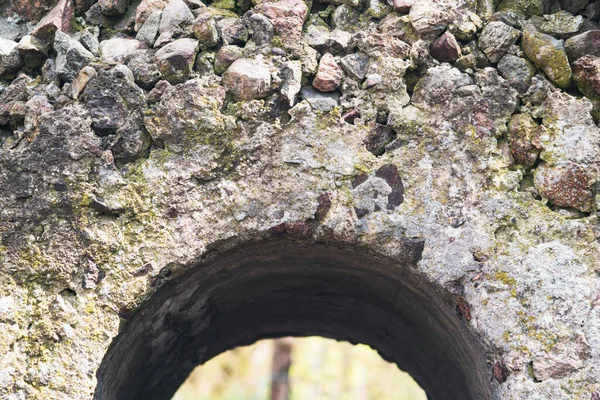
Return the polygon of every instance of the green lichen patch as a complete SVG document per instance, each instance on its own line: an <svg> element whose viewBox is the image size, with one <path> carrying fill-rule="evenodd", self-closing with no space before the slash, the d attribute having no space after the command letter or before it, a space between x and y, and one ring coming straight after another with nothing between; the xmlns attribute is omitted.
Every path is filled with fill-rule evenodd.
<svg viewBox="0 0 600 400"><path fill-rule="evenodd" d="M527 56L538 68L542 69L551 81L559 87L563 89L569 88L572 83L572 72L562 40L558 40L551 36L536 31L532 29L528 29L523 33L522 42L522 47L524 52Z"/></svg>

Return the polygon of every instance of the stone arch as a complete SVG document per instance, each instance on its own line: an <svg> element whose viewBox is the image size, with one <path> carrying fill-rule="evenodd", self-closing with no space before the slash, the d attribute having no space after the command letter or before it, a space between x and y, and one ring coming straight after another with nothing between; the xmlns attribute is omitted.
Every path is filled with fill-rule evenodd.
<svg viewBox="0 0 600 400"><path fill-rule="evenodd" d="M431 400L458 399L491 399L490 369L486 364L485 353L476 336L455 312L453 295L428 281L414 269L423 249L423 241L404 239L402 254L394 258L378 254L361 245L295 240L285 237L275 237L245 245L222 253L214 252L203 261L166 281L138 310L112 342L97 373L96 399L169 399L194 367L229 349L268 337L317 335L371 345L385 358L411 374L426 391Z"/></svg>

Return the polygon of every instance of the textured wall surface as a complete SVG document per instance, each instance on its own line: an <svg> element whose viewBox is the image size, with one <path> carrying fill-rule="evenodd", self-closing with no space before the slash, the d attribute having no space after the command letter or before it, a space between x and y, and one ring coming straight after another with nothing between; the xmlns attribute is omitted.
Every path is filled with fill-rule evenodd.
<svg viewBox="0 0 600 400"><path fill-rule="evenodd" d="M230 347L277 334L315 334L368 343L415 376L433 399L600 399L600 234L598 184L600 168L600 1L581 0L363 0L218 1L204 4L198 0L0 1L0 374L0 399L95 399L168 398L192 367Z"/></svg>

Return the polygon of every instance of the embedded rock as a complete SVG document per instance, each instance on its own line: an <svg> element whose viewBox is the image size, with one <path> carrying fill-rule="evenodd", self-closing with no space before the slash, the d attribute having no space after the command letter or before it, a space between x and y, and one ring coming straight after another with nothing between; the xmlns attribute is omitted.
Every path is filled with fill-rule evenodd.
<svg viewBox="0 0 600 400"><path fill-rule="evenodd" d="M203 49L207 49L215 46L218 44L219 36L215 19L213 17L210 13L202 13L194 20L192 25L194 34L197 39L198 39L200 48Z"/></svg>
<svg viewBox="0 0 600 400"><path fill-rule="evenodd" d="M243 45L248 39L248 31L241 18L223 18L217 22L217 30L222 40L225 45L231 44L236 45Z"/></svg>
<svg viewBox="0 0 600 400"><path fill-rule="evenodd" d="M548 35L529 29L523 33L522 46L525 54L538 68L542 69L548 78L560 88L568 88L571 84L571 68L564 48L563 41L554 38Z"/></svg>
<svg viewBox="0 0 600 400"><path fill-rule="evenodd" d="M427 39L432 39L438 36L443 31L444 31L448 24L455 16L455 10L447 6L443 3L440 3L427 0L429 1L417 1L411 6L409 14L411 24L416 34L422 38Z"/></svg>
<svg viewBox="0 0 600 400"><path fill-rule="evenodd" d="M154 104L160 101L163 94L169 90L172 86L168 81L164 80L160 80L155 86L148 94L146 99L148 104Z"/></svg>
<svg viewBox="0 0 600 400"><path fill-rule="evenodd" d="M302 72L302 67L300 61L289 61L282 67L282 74L284 78L284 81L280 90L281 94L285 97L287 103L290 107L294 105L296 97L301 90Z"/></svg>
<svg viewBox="0 0 600 400"><path fill-rule="evenodd" d="M330 53L326 53L320 60L317 73L312 83L313 87L322 92L330 92L336 90L340 85L343 77L341 69L337 64L334 58Z"/></svg>
<svg viewBox="0 0 600 400"><path fill-rule="evenodd" d="M198 40L194 39L185 38L179 39L163 47L156 52L156 62L159 70L163 77L171 83L179 83L187 80L192 70L198 50Z"/></svg>
<svg viewBox="0 0 600 400"><path fill-rule="evenodd" d="M22 24L17 24L16 21L8 20L4 18L0 18L0 37L9 40L18 41L22 36L26 35L28 30L26 26Z"/></svg>
<svg viewBox="0 0 600 400"><path fill-rule="evenodd" d="M175 86L170 86L166 88L154 113L145 116L145 125L153 139L163 141L170 150L179 153L191 150L198 142L203 143L212 142L208 139L212 137L215 144L220 141L225 129L224 120L219 111L222 107L225 99L225 89L221 86L210 86L200 79L194 79ZM201 161L199 167L212 162L211 158ZM213 154L212 145L210 150L206 149L212 158ZM218 148L213 150L219 152Z"/></svg>
<svg viewBox="0 0 600 400"><path fill-rule="evenodd" d="M497 67L503 78L507 80L511 86L515 88L520 93L525 93L529 87L531 80L535 74L537 69L526 59L509 54L507 54L499 60Z"/></svg>
<svg viewBox="0 0 600 400"><path fill-rule="evenodd" d="M139 119L129 119L117 130L115 139L109 148L114 157L116 163L125 163L130 162L142 157L146 156L152 143L152 139L146 130L141 118Z"/></svg>
<svg viewBox="0 0 600 400"><path fill-rule="evenodd" d="M331 111L335 107L339 106L339 100L340 96L339 92L334 92L324 93L316 90L312 87L308 86L304 86L301 90L302 97L309 103L312 108L318 111L325 112Z"/></svg>
<svg viewBox="0 0 600 400"><path fill-rule="evenodd" d="M541 149L540 137L541 133L540 128L529 114L515 114L510 118L509 126L508 139L512 155L516 163L521 165L526 168L532 167L537 160Z"/></svg>
<svg viewBox="0 0 600 400"><path fill-rule="evenodd" d="M8 125L10 121L11 110L16 104L23 103L28 99L29 95L27 91L27 86L31 83L32 79L28 76L23 74L17 77L13 82L0 93L0 125Z"/></svg>
<svg viewBox="0 0 600 400"><path fill-rule="evenodd" d="M361 14L357 9L349 5L344 4L337 7L334 11L331 17L331 26L334 28L338 28L343 29L350 32L355 30L358 25Z"/></svg>
<svg viewBox="0 0 600 400"><path fill-rule="evenodd" d="M162 79L162 74L157 65L155 55L156 51L151 49L143 49L134 51L129 57L126 64L133 74L136 84L145 89L151 89L158 81Z"/></svg>
<svg viewBox="0 0 600 400"><path fill-rule="evenodd" d="M566 40L564 46L570 61L573 62L586 55L600 56L600 30L591 30L572 37Z"/></svg>
<svg viewBox="0 0 600 400"><path fill-rule="evenodd" d="M255 7L254 11L267 17L273 25L276 33L286 45L292 47L297 46L297 42L301 38L303 25L307 15L308 9L306 5L303 1L295 0L280 0L276 2L264 2Z"/></svg>
<svg viewBox="0 0 600 400"><path fill-rule="evenodd" d="M162 12L166 5L166 0L142 0L136 8L134 29L137 33L141 29L148 17L155 12Z"/></svg>
<svg viewBox="0 0 600 400"><path fill-rule="evenodd" d="M109 16L113 16L120 15L124 14L127 9L128 3L129 5L129 0L98 0L98 3L103 14Z"/></svg>
<svg viewBox="0 0 600 400"><path fill-rule="evenodd" d="M39 126L44 116L54 111L54 107L50 103L45 95L33 95L25 104L25 109L24 128L30 138L35 137L38 133Z"/></svg>
<svg viewBox="0 0 600 400"><path fill-rule="evenodd" d="M451 99L455 91L460 87L472 84L474 80L468 75L455 68L435 67L429 70L416 84L412 98L411 103L418 107L429 108L439 104L443 104Z"/></svg>
<svg viewBox="0 0 600 400"><path fill-rule="evenodd" d="M37 22L56 5L57 0L12 0L11 4L15 12L21 17L29 21Z"/></svg>
<svg viewBox="0 0 600 400"><path fill-rule="evenodd" d="M241 58L234 61L223 75L223 84L229 94L233 97L235 101L244 101L254 99L259 99L265 97L271 93L271 75L269 69L261 62L256 60L244 58Z"/></svg>
<svg viewBox="0 0 600 400"><path fill-rule="evenodd" d="M534 359L532 365L532 373L536 380L540 382L550 379L560 379L580 369L585 365L585 361L589 356L590 347L583 335L577 335L574 340L570 340L566 343L561 342L552 347L550 353L550 357L542 357ZM579 351L568 350L569 347L574 348L578 348ZM592 394L591 400L594 400L594 394Z"/></svg>
<svg viewBox="0 0 600 400"><path fill-rule="evenodd" d="M544 0L503 0L498 4L497 11L513 11L521 14L527 17L538 16L544 14Z"/></svg>
<svg viewBox="0 0 600 400"><path fill-rule="evenodd" d="M367 136L363 142L365 145L367 150L376 156L382 155L385 151L385 146L387 145L395 139L396 135L393 129L389 126L376 123L371 127Z"/></svg>
<svg viewBox="0 0 600 400"><path fill-rule="evenodd" d="M486 55L490 62L497 63L508 51L511 46L514 45L521 35L520 31L500 21L492 21L485 26L480 34L478 43L479 47Z"/></svg>
<svg viewBox="0 0 600 400"><path fill-rule="evenodd" d="M318 25L310 25L306 30L305 39L308 45L318 50L324 47L328 41L330 32L328 28L324 26Z"/></svg>
<svg viewBox="0 0 600 400"><path fill-rule="evenodd" d="M408 13L413 5L415 4L416 0L393 0L392 3L395 12L402 13Z"/></svg>
<svg viewBox="0 0 600 400"><path fill-rule="evenodd" d="M366 0L367 7L365 13L369 16L373 18L382 19L391 12L393 8L388 4L386 0Z"/></svg>
<svg viewBox="0 0 600 400"><path fill-rule="evenodd" d="M259 46L264 45L270 43L275 34L275 30L273 25L268 18L263 15L255 13L253 13L243 20L248 29L251 37L254 43Z"/></svg>
<svg viewBox="0 0 600 400"><path fill-rule="evenodd" d="M99 54L99 43L98 39L99 33L99 29L95 29L87 29L76 33L73 38L77 40L88 50L97 57Z"/></svg>
<svg viewBox="0 0 600 400"><path fill-rule="evenodd" d="M101 59L108 64L114 64L125 63L130 55L137 50L145 47L143 43L135 39L118 37L100 42L99 47L99 51Z"/></svg>
<svg viewBox="0 0 600 400"><path fill-rule="evenodd" d="M68 35L58 30L55 35L54 48L57 54L56 61L56 72L59 78L68 82L72 81L79 70L95 59L94 55L89 51L79 42L70 38Z"/></svg>
<svg viewBox="0 0 600 400"><path fill-rule="evenodd" d="M584 212L588 212L592 211L594 204L593 196L589 180L584 170L576 164L567 162L553 166L545 163L541 165L536 169L534 179L535 186L541 196L547 199L553 205L561 207L569 207Z"/></svg>
<svg viewBox="0 0 600 400"><path fill-rule="evenodd" d="M327 41L325 49L329 52L336 55L342 54L346 54L351 45L351 42L353 38L352 34L348 32L341 29L336 28L331 32Z"/></svg>
<svg viewBox="0 0 600 400"><path fill-rule="evenodd" d="M360 53L355 53L347 55L340 60L342 67L346 73L356 79L360 80L364 79L368 70L370 60L368 56Z"/></svg>
<svg viewBox="0 0 600 400"><path fill-rule="evenodd" d="M531 18L531 23L541 32L559 38L564 38L572 36L578 33L583 25L584 20L581 15L577 16L565 11L560 11L551 15L536 16Z"/></svg>
<svg viewBox="0 0 600 400"><path fill-rule="evenodd" d="M458 17L459 18L455 26L452 27L452 31L457 38L464 41L469 41L474 39L478 31L480 31L483 26L483 22L481 18L475 13L470 11L466 11L465 13L461 13Z"/></svg>
<svg viewBox="0 0 600 400"><path fill-rule="evenodd" d="M232 45L228 45L220 48L216 55L214 62L214 67L215 73L220 75L226 71L231 65L235 61L243 57L243 51L240 47Z"/></svg>
<svg viewBox="0 0 600 400"><path fill-rule="evenodd" d="M89 111L91 117L93 130L100 136L106 136L115 133L126 125L131 120L137 120L139 125L141 118L141 112L145 102L142 90L131 82L126 76L117 70L113 69L108 71L101 71L89 80L82 95L82 100Z"/></svg>
<svg viewBox="0 0 600 400"><path fill-rule="evenodd" d="M580 58L572 64L573 78L579 90L586 96L591 99L600 99L600 57L590 56L585 56Z"/></svg>
<svg viewBox="0 0 600 400"><path fill-rule="evenodd" d="M379 33L367 34L362 32L355 35L353 39L353 42L357 49L373 58L390 57L404 59L409 57L411 50L411 46L399 39L394 37L388 33Z"/></svg>
<svg viewBox="0 0 600 400"><path fill-rule="evenodd" d="M175 30L176 28L191 24L194 20L194 16L189 8L183 0L170 0L163 9L159 27L159 33L162 34Z"/></svg>
<svg viewBox="0 0 600 400"><path fill-rule="evenodd" d="M151 47L153 46L158 36L159 31L159 27L162 14L162 11L158 10L155 10L147 17L144 23L138 31L136 36L136 40L142 42Z"/></svg>

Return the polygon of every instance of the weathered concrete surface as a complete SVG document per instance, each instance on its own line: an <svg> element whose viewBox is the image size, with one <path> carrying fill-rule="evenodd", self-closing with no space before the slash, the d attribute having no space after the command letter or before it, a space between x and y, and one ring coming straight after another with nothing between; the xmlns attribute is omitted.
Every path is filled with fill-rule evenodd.
<svg viewBox="0 0 600 400"><path fill-rule="evenodd" d="M573 53L587 55L583 31L597 26L599 20L586 18L566 51L561 39L537 32L527 19L533 13L519 1L502 1L502 12L491 15L492 2L455 0L403 2L398 14L382 2L342 4L334 15L340 22L354 12L356 24L339 24L346 32L334 34L325 14L313 14L303 1L264 2L250 10L221 2L193 13L213 16L194 20L187 17L159 34L154 49L191 37L202 21L219 27L220 40L202 45L190 72L190 54L173 50L171 69L185 72L185 83L167 82L149 54L148 68L127 68L131 57L124 53L116 66L96 57L74 35L58 61L48 57L42 67L8 74L0 89L0 399L111 399L101 391L115 382L104 381L109 362L122 354L131 332L143 332L146 350L180 349L182 371L231 345L282 332L276 321L263 320L272 330L238 338L235 312L220 326L209 318L197 320L193 328L231 335L201 356L184 349L192 344L182 323L174 335L168 318L183 318L167 288L186 288L200 300L186 303L197 314L211 292L190 276L203 276L239 250L280 236L313 255L321 243L370 255L406 275L407 286L398 285L398 301L380 293L381 304L342 288L350 300L345 307L324 297L306 307L332 314L357 310L356 336L343 335L343 323L319 331L306 313L307 326L294 326L284 333L316 332L345 339L370 341L384 355L417 374L432 398L444 398L434 372L386 346L386 335L396 339L382 320L401 320L404 309L412 307L436 317L424 321L408 318L410 330L435 332L428 341L406 343L427 348L442 336L448 344L476 356L464 358L452 351L447 360L460 364L472 398L515 399L596 399L600 390L600 233L598 188L600 139L598 99L583 97L594 89L569 85ZM530 61L508 65L539 68L533 78L507 81L495 69L500 56L488 59L478 46L478 34L493 19L541 39L524 50L511 42L501 51ZM97 24L103 25L99 48L109 35L135 36L136 1L121 16L103 15L97 4L70 26L98 36ZM222 44L239 47L240 57L261 69L244 71L244 80L225 79L215 71L215 55ZM448 29L456 37L461 56L455 63L441 63L430 55L431 44ZM311 87L323 54L342 76L334 91L321 93ZM260 289L291 288L287 296L264 297L272 302L294 298L316 300L293 283L295 274L284 274L278 279L262 279ZM371 294L377 287L375 274L344 275L344 267L356 265L332 251L328 260L343 282L363 281ZM72 77L87 66L96 69L77 100L73 99ZM323 26L326 38L313 48L307 42L308 26ZM46 31L39 38L57 49L69 33ZM136 357L131 367L157 378L162 372ZM577 69L577 85L596 81L594 69ZM50 14L62 22L71 17L62 1ZM270 265L285 267L286 255L276 248ZM557 2L535 1L543 12L558 12ZM515 114L529 114L528 124L508 126ZM162 11L165 3L145 0L138 7ZM236 280L224 274L233 289L244 290L243 274ZM268 40L252 30L267 25L274 36ZM126 381L115 393L126 393L134 383ZM414 258L406 243L422 245ZM336 285L335 274L328 285L314 286L325 291ZM166 396L173 377L155 396ZM185 2L176 2L182 15L188 15ZM2 10L12 24L13 9ZM248 302L262 297L250 290ZM144 315L157 316L146 326ZM399 277L386 269L392 283ZM557 69L563 78L555 87ZM162 300L166 309L152 307Z"/></svg>

